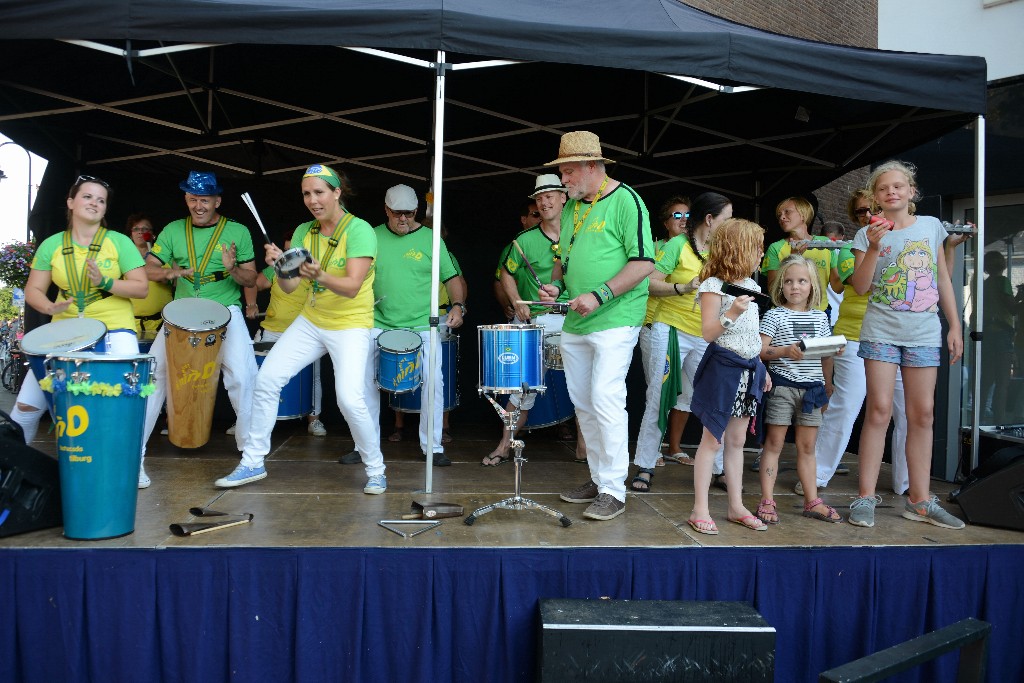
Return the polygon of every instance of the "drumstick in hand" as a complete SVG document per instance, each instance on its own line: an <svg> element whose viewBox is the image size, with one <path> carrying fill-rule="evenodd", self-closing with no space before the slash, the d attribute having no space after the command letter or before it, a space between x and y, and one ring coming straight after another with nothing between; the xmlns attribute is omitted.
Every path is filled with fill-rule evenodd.
<svg viewBox="0 0 1024 683"><path fill-rule="evenodd" d="M524 252L518 244L515 238L512 243L516 248L519 253L522 257L525 264L539 287L544 285L530 263Z"/></svg>
<svg viewBox="0 0 1024 683"><path fill-rule="evenodd" d="M248 192L241 195L243 201L253 215L264 237L267 244L273 244L267 233L253 202Z"/></svg>

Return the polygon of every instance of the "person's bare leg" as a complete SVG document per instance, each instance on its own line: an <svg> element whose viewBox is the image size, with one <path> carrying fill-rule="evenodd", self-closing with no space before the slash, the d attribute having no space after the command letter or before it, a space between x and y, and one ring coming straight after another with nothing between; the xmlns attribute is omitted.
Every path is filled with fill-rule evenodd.
<svg viewBox="0 0 1024 683"><path fill-rule="evenodd" d="M509 453L511 440L511 436L509 430L503 427L501 438L496 448L489 454L483 458L481 464L487 466L494 466L509 458ZM522 410L516 423L516 429L517 431L525 425L528 415L528 411ZM510 400L505 407L509 412L514 411L515 407Z"/></svg>

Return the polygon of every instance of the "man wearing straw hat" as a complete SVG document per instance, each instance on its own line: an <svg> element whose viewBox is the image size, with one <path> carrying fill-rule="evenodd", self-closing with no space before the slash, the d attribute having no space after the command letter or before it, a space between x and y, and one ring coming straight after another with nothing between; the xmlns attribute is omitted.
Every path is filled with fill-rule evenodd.
<svg viewBox="0 0 1024 683"><path fill-rule="evenodd" d="M254 263L254 249L248 227L219 215L222 189L213 173L190 171L186 180L180 184L190 216L172 222L163 229L146 259L147 276L152 280L175 283L175 299L198 297L215 301L227 307L231 314L223 344L222 363L224 385L237 416L236 445L241 452L248 434L254 383L258 370L240 302L242 287L254 287L257 275ZM165 336L158 333L150 352L156 359L154 378L157 390L148 398L142 457L166 397L168 384ZM265 478L265 471L231 483L235 486ZM140 467L139 488L149 487L150 480Z"/></svg>
<svg viewBox="0 0 1024 683"><path fill-rule="evenodd" d="M566 190L556 174L544 174L536 177L534 192L529 196L541 223L523 229L505 249L499 266L499 281L502 292L514 310L514 323L531 323L543 326L545 335L562 332L564 315L551 313L547 306L520 304L515 302L538 300L540 285L561 277L560 256L560 229L561 213L566 201ZM508 430L503 430L499 445L480 463L485 466L498 466L509 459L510 437ZM517 430L526 423L528 412L535 404L537 394L530 393L521 398L516 393L510 396L508 409L521 408ZM577 462L586 462L586 447L582 435L577 433ZM558 301L568 301L568 294L562 291Z"/></svg>
<svg viewBox="0 0 1024 683"><path fill-rule="evenodd" d="M625 378L645 313L648 289L647 278L654 268L654 253L648 212L642 200L632 188L607 176L599 136L585 130L563 134L557 158L545 165L557 166L569 198L562 212L560 243L563 279L540 287L541 300L553 301L564 291L568 292L570 308L562 332L562 355L567 385L587 446L590 479L574 489L560 493L561 500L573 503L590 503L583 516L599 520L611 520L625 510L625 479L629 465Z"/></svg>

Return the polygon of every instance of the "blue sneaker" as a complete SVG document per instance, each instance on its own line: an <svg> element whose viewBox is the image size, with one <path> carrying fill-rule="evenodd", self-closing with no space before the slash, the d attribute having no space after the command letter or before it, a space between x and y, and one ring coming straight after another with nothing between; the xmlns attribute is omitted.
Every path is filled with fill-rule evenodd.
<svg viewBox="0 0 1024 683"><path fill-rule="evenodd" d="M387 488L387 481L385 475L381 474L370 476L366 484L363 489L363 492L367 494L377 495L385 492Z"/></svg>
<svg viewBox="0 0 1024 683"><path fill-rule="evenodd" d="M215 486L219 488L231 488L241 486L266 478L267 474L265 467L261 466L256 468L252 468L239 464L232 473L222 478L215 481Z"/></svg>

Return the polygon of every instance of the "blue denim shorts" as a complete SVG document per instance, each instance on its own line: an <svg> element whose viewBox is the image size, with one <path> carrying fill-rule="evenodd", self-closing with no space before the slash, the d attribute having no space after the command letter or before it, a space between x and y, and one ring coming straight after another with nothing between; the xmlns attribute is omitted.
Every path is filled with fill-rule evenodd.
<svg viewBox="0 0 1024 683"><path fill-rule="evenodd" d="M938 367L940 363L940 347L913 347L899 346L885 343L860 341L858 351L858 356L865 359L895 364L904 367Z"/></svg>

